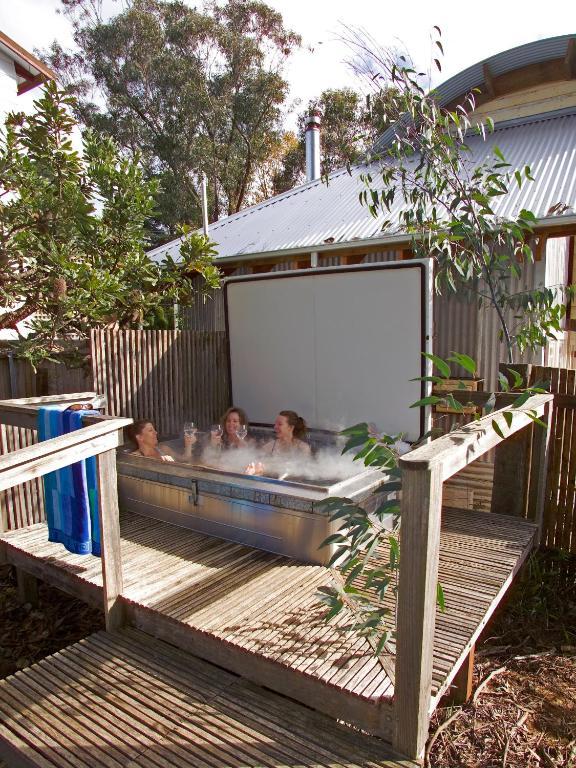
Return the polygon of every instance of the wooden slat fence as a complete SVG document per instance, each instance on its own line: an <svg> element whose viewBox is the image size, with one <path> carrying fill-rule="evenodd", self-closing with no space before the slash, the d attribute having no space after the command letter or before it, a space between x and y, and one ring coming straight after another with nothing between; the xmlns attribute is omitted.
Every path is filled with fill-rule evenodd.
<svg viewBox="0 0 576 768"><path fill-rule="evenodd" d="M576 553L576 370L570 369L539 366L527 366L527 380L532 385L538 382L549 382L550 390L555 396L550 425L550 444L542 538L542 544L547 547L561 549L570 553Z"/></svg>
<svg viewBox="0 0 576 768"><path fill-rule="evenodd" d="M108 396L108 413L117 416L129 416L135 419L146 418L154 422L160 434L165 436L175 434L181 430L183 421L192 420L202 428L206 428L219 417L228 405L228 365L226 335L222 332L181 331L93 330L91 334L91 352L95 390Z"/></svg>
<svg viewBox="0 0 576 768"><path fill-rule="evenodd" d="M84 368L69 369L66 365L51 361L44 363L36 372L27 360L5 356L0 357L0 400L84 391L91 389L91 373ZM42 480L36 479L0 492L0 507L1 513L0 528L4 530L13 530L31 525L45 520ZM37 440L36 430L16 427L4 424L0 426L0 456L35 444Z"/></svg>
<svg viewBox="0 0 576 768"><path fill-rule="evenodd" d="M45 516L42 479L36 479L0 492L0 505L2 517L0 524L0 530L14 530L19 528L26 527L45 520ZM35 444L37 440L36 430L26 429L0 424L0 456Z"/></svg>

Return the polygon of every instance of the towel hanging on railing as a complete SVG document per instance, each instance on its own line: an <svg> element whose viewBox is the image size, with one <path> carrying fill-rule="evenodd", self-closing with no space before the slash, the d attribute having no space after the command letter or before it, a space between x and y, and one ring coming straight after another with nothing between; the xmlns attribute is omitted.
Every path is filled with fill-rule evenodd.
<svg viewBox="0 0 576 768"><path fill-rule="evenodd" d="M98 486L96 457L90 457L48 474L44 476L45 508L49 534L49 541L63 544L67 550L76 554L91 554L100 556L100 536L98 512ZM68 410L66 405L51 405L38 408L38 437L40 441L64 435L82 428L84 415L99 415L99 411L91 410Z"/></svg>

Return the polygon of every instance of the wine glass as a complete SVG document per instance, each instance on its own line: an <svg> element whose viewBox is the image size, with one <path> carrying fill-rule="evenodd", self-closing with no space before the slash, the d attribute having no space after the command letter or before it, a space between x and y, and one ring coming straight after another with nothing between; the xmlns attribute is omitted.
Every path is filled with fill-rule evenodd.
<svg viewBox="0 0 576 768"><path fill-rule="evenodd" d="M247 428L245 424L241 424L236 430L236 434L237 436L240 440L244 440L246 437L248 432Z"/></svg>
<svg viewBox="0 0 576 768"><path fill-rule="evenodd" d="M216 438L220 438L222 436L223 432L222 426L219 424L214 424L210 427L210 431L212 435Z"/></svg>
<svg viewBox="0 0 576 768"><path fill-rule="evenodd" d="M188 421L184 422L183 431L185 437L193 437L196 433L197 429L193 421Z"/></svg>

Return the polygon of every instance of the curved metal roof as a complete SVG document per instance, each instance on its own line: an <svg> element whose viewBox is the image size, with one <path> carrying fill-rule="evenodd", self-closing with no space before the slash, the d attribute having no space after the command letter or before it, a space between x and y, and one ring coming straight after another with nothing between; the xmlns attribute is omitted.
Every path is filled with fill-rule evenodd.
<svg viewBox="0 0 576 768"><path fill-rule="evenodd" d="M491 56L469 67L441 84L436 90L442 104L447 104L460 96L481 85L484 81L483 66L488 65L492 75L497 76L533 64L565 57L569 40L576 35L570 34L550 38L534 41Z"/></svg>
<svg viewBox="0 0 576 768"><path fill-rule="evenodd" d="M576 34L570 34L535 41L498 53L480 61L450 78L436 88L435 92L441 105L446 105L474 89L480 87L485 81L484 66L488 65L490 71L493 76L498 76L532 64L540 63L565 57L570 39L576 37ZM393 140L395 133L394 124L382 134L373 147L373 152L381 152Z"/></svg>

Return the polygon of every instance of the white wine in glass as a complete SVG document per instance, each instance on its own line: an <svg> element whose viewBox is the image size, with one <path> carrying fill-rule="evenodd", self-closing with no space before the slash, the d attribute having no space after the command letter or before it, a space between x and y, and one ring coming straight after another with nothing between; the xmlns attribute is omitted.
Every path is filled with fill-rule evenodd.
<svg viewBox="0 0 576 768"><path fill-rule="evenodd" d="M193 437L196 433L197 429L194 423L195 422L184 422L184 428L183 426L184 436L189 437Z"/></svg>

